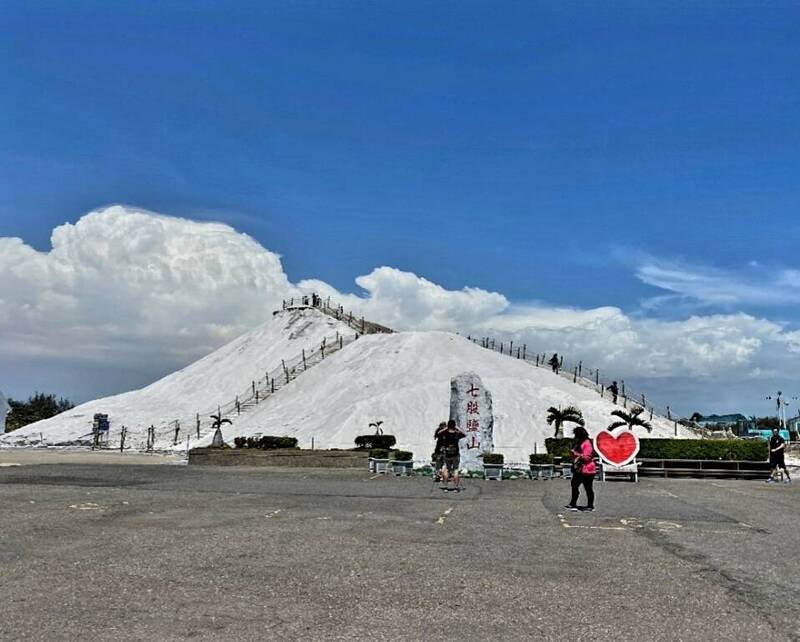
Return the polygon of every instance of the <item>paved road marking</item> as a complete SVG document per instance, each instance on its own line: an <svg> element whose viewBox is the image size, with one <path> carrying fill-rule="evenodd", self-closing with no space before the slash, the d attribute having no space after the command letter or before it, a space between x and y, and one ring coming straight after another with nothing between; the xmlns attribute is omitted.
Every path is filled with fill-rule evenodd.
<svg viewBox="0 0 800 642"><path fill-rule="evenodd" d="M87 503L70 505L69 508L80 510L105 510L101 506L95 503L91 502L85 502Z"/></svg>
<svg viewBox="0 0 800 642"><path fill-rule="evenodd" d="M269 518L276 517L280 512L281 514L281 509L278 509L266 514L265 513L265 517Z"/></svg>
<svg viewBox="0 0 800 642"><path fill-rule="evenodd" d="M608 526L586 525L569 524L566 520L563 514L558 514L557 516L561 524L565 528L587 529L598 530L610 530L621 531L630 530L625 526Z"/></svg>
<svg viewBox="0 0 800 642"><path fill-rule="evenodd" d="M454 510L454 506L451 506L442 513L436 521L436 524L440 525L444 525L446 519L449 514Z"/></svg>
<svg viewBox="0 0 800 642"><path fill-rule="evenodd" d="M18 466L22 465L18 463L4 462L2 463L0 463L0 467L8 467Z"/></svg>

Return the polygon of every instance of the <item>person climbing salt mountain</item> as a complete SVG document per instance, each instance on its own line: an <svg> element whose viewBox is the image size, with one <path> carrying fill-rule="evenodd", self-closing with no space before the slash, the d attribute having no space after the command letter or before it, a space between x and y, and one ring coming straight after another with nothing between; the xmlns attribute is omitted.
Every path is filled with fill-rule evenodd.
<svg viewBox="0 0 800 642"><path fill-rule="evenodd" d="M554 353L548 363L551 367L553 372L557 374L560 366L560 361L557 353Z"/></svg>
<svg viewBox="0 0 800 642"><path fill-rule="evenodd" d="M613 403L616 404L617 402L619 392L616 380L611 382L613 383L606 388L611 394Z"/></svg>

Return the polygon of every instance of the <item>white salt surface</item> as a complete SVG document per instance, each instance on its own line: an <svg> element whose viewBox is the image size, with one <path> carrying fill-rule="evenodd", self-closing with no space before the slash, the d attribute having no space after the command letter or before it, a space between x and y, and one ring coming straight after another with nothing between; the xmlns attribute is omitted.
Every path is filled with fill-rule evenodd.
<svg viewBox="0 0 800 642"><path fill-rule="evenodd" d="M244 413L223 428L224 439L259 434L297 437L300 447L334 448L352 448L355 436L375 432L368 424L381 420L384 431L397 437L397 447L412 451L418 461L428 458L433 448L433 431L440 421L448 419L450 378L468 370L478 373L493 397L495 451L505 454L507 463L526 462L529 452L544 452L544 439L554 434L545 419L548 406L576 405L583 411L590 434L606 427L616 406L589 388L577 385L542 368L484 349L457 335L441 332L403 332L393 335L366 335L308 370L264 402ZM208 410L242 392L252 380L280 365L280 360L317 347L323 339L337 332L353 334L347 326L313 309L278 313L273 319L201 360L141 390L91 402L48 420L42 421L0 438L0 445L23 445L37 442L40 434L47 444L67 444L89 436L92 416L96 412L109 413L113 426L128 425L131 445L141 447L148 424L163 426L175 417L192 417L199 408ZM651 435L638 428L639 436L674 437L674 423L655 416ZM191 446L210 443L210 433ZM679 437L695 436L679 426Z"/></svg>
<svg viewBox="0 0 800 642"><path fill-rule="evenodd" d="M300 309L279 313L262 325L236 339L196 362L141 389L85 403L55 417L35 423L0 437L0 447L12 445L36 445L42 442L48 445L66 445L91 441L93 414L108 413L111 426L110 442L118 445L120 429L124 424L129 431L126 443L136 448L144 446L147 427L153 424L162 436L158 445L165 447L170 443L168 423L179 419L183 428L181 446L186 449L185 435L194 432L195 414L200 413L206 431L210 414L216 411L217 405L230 402L245 391L253 380L263 379L266 371L280 367L282 359L292 359L304 350L316 349L326 337L334 337L337 331L349 336L355 334L351 328L333 318L310 309Z"/></svg>

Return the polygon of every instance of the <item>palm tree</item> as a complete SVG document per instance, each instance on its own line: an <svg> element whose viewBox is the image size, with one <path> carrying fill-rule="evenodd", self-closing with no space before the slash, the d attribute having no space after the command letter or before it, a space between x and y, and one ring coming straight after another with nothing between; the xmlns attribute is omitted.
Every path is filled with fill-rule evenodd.
<svg viewBox="0 0 800 642"><path fill-rule="evenodd" d="M574 423L580 426L584 426L585 422L581 410L574 406L569 406L563 409L550 406L547 411L547 424L554 425L555 429L554 437L558 438L563 436L563 424L566 422Z"/></svg>
<svg viewBox="0 0 800 642"><path fill-rule="evenodd" d="M645 410L643 407L638 406L632 408L629 412L622 410L615 410L610 413L620 419L612 423L608 426L608 430L612 431L623 426L627 426L631 430L637 426L643 427L650 433L653 428L651 424L640 416Z"/></svg>
<svg viewBox="0 0 800 642"><path fill-rule="evenodd" d="M214 435L212 439L212 447L221 447L224 442L221 431L221 426L226 423L232 425L232 421L230 419L222 417L221 412L218 411L218 414L210 416L213 421L211 426L214 430Z"/></svg>
<svg viewBox="0 0 800 642"><path fill-rule="evenodd" d="M381 421L377 421L375 422L369 423L369 427L372 428L374 427L376 431L375 434L378 435L382 435L383 433L381 427L381 425L385 422Z"/></svg>

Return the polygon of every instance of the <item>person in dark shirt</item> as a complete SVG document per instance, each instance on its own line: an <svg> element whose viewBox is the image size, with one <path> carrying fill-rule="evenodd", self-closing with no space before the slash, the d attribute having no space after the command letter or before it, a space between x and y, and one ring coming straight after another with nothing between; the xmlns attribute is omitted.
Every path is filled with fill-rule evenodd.
<svg viewBox="0 0 800 642"><path fill-rule="evenodd" d="M435 443L435 447L433 455L433 471L434 481L440 481L442 474L442 469L444 465L444 455L443 434L447 428L447 422L442 421L435 431L434 435Z"/></svg>
<svg viewBox="0 0 800 642"><path fill-rule="evenodd" d="M769 457L771 472L767 483L771 483L776 482L779 469L783 470L785 477L784 483L790 483L791 479L785 464L785 441L781 435L778 428L773 428L773 432L769 442Z"/></svg>
<svg viewBox="0 0 800 642"><path fill-rule="evenodd" d="M444 456L444 465L442 471L442 475L445 485L443 490L459 490L460 486L460 477L459 473L460 459L459 441L467 436L457 427L455 420L448 420L446 429L441 433L442 437L442 444ZM452 488L449 483L451 478L455 485Z"/></svg>
<svg viewBox="0 0 800 642"><path fill-rule="evenodd" d="M616 404L618 399L619 390L616 381L612 381L612 384L608 386L607 390L611 393L613 403Z"/></svg>
<svg viewBox="0 0 800 642"><path fill-rule="evenodd" d="M560 366L560 360L557 353L554 353L548 363L551 367L553 372L557 374Z"/></svg>

